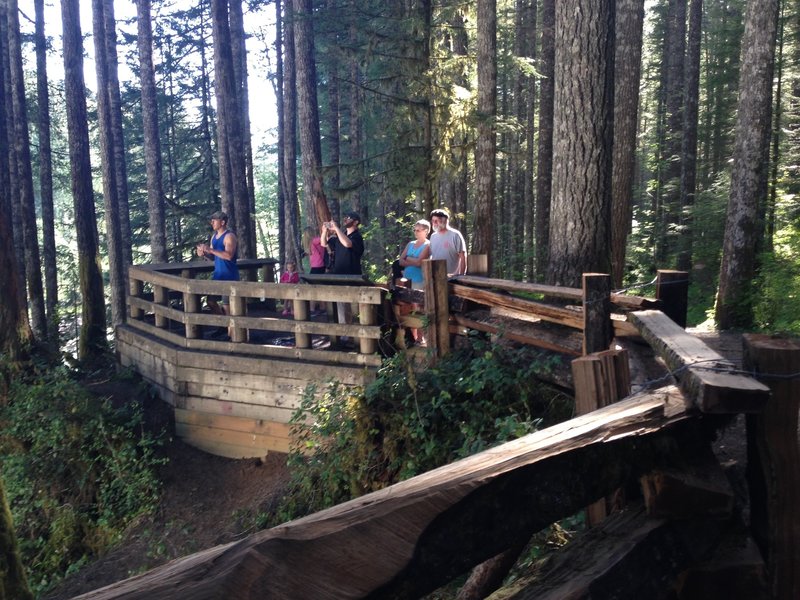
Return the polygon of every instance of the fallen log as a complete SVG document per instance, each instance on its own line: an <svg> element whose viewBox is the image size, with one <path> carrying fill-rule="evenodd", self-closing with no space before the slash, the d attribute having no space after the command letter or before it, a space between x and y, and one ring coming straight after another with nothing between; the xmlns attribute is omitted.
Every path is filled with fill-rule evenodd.
<svg viewBox="0 0 800 600"><path fill-rule="evenodd" d="M229 544L212 548L176 561L139 576L81 596L85 599L136 598L152 600L182 598L203 599L236 598L241 600L271 598L415 598L437 588L472 567L527 539L532 533L568 515L655 466L672 463L678 453L692 453L704 445L693 420L684 413L682 395L671 387L634 397L486 451L343 504Z"/></svg>
<svg viewBox="0 0 800 600"><path fill-rule="evenodd" d="M668 317L659 311L642 311L629 313L629 320L635 324L643 337L664 361L683 389L698 409L706 413L728 414L739 413L757 413L762 411L770 395L769 388L751 377L738 372L735 365L710 348L703 342L685 331Z"/></svg>

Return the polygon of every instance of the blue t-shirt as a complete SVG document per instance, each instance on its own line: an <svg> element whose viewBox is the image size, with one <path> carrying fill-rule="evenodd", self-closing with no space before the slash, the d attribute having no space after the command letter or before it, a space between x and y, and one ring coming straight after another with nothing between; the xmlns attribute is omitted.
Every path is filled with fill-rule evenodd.
<svg viewBox="0 0 800 600"><path fill-rule="evenodd" d="M212 279L217 280L237 281L240 279L238 267L236 263L238 255L238 247L232 260L225 260L215 255L214 260L215 267ZM219 251L225 251L224 240L225 236L230 232L226 230L222 235L217 238L216 235L211 237L211 245L214 250Z"/></svg>
<svg viewBox="0 0 800 600"><path fill-rule="evenodd" d="M423 275L421 267L417 266L405 266L403 273L404 277L415 283L423 283ZM415 249L414 244L416 243L410 241L406 252L406 258L418 258L426 247L431 243L427 241Z"/></svg>

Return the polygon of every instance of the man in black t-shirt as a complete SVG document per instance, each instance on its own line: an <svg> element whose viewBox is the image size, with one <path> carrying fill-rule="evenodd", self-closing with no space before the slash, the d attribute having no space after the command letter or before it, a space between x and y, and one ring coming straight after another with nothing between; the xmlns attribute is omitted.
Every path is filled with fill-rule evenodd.
<svg viewBox="0 0 800 600"><path fill-rule="evenodd" d="M344 231L333 221L326 224L326 228L336 234L326 241L333 252L334 262L330 272L334 274L343 274L358 275L362 274L361 265L361 260L364 250L364 242L359 230L360 222L359 213L349 212L344 215L343 223Z"/></svg>
<svg viewBox="0 0 800 600"><path fill-rule="evenodd" d="M361 260L364 250L364 243L359 228L361 220L359 214L355 212L349 212L344 215L343 221L344 231L333 221L325 224L326 228L335 234L327 240L327 246L333 251L333 264L329 273L340 275L362 275ZM350 303L337 302L338 323L350 323L352 319ZM342 336L342 342L349 342L348 336Z"/></svg>

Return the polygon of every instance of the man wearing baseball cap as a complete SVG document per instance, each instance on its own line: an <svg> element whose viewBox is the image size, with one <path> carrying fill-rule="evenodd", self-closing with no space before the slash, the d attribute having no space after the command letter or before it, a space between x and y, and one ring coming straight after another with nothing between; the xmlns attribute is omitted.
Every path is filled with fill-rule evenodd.
<svg viewBox="0 0 800 600"><path fill-rule="evenodd" d="M226 213L221 211L216 211L209 216L210 221L213 232L208 244L204 243L197 244L197 255L201 257L214 260L214 272L211 280L226 281L236 281L240 280L238 267L236 263L238 254L237 250L238 242L235 234L227 229L228 217ZM229 296L222 296L218 301L216 297L209 296L207 300L208 306L214 314L228 314L227 306L229 302Z"/></svg>
<svg viewBox="0 0 800 600"><path fill-rule="evenodd" d="M334 220L324 226L334 233L336 237L332 237L325 242L333 252L334 261L331 274L343 274L358 275L362 274L361 261L364 251L364 243L359 228L361 221L360 215L356 212L351 211L344 214L343 221L344 230L340 229Z"/></svg>

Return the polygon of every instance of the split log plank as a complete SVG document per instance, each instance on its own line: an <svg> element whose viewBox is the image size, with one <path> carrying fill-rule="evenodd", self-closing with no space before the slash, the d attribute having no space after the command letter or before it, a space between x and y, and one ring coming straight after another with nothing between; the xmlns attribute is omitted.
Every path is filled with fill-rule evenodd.
<svg viewBox="0 0 800 600"><path fill-rule="evenodd" d="M502 307L517 310L538 317L543 320L563 325L579 330L583 330L583 318L582 311L574 311L512 296L507 294L503 294L450 283L449 287L451 294L491 307Z"/></svg>
<svg viewBox="0 0 800 600"><path fill-rule="evenodd" d="M582 349L582 339L580 335L574 332L555 332L535 323L518 322L501 316L492 309L491 313L487 311L472 311L464 315L454 315L453 318L456 323L470 329L501 336L514 341L541 348L574 356L580 356Z"/></svg>
<svg viewBox="0 0 800 600"><path fill-rule="evenodd" d="M660 356L697 408L703 412L724 414L737 413L756 413L762 411L770 395L769 388L751 377L735 372L735 365L711 349L702 341L688 333L668 317L659 311L641 311L630 313L629 318L638 328L642 336Z"/></svg>
<svg viewBox="0 0 800 600"><path fill-rule="evenodd" d="M580 302L582 298L582 290L578 288L571 288L532 283L511 281L499 279L463 275L450 279L451 282L475 287L495 289L512 292L535 294L540 294L546 297L559 298ZM661 305L658 300L611 292L610 297L611 303L623 308L635 310L657 308Z"/></svg>
<svg viewBox="0 0 800 600"><path fill-rule="evenodd" d="M283 598L409 598L421 596L545 526L568 515L587 502L620 485L621 480L683 450L694 451L686 439L670 444L660 435L668 426L674 434L692 424L681 409L683 400L674 388L628 399L590 414L546 429L343 504L229 544L197 553L136 577L81 596L85 599L142 599Z"/></svg>

